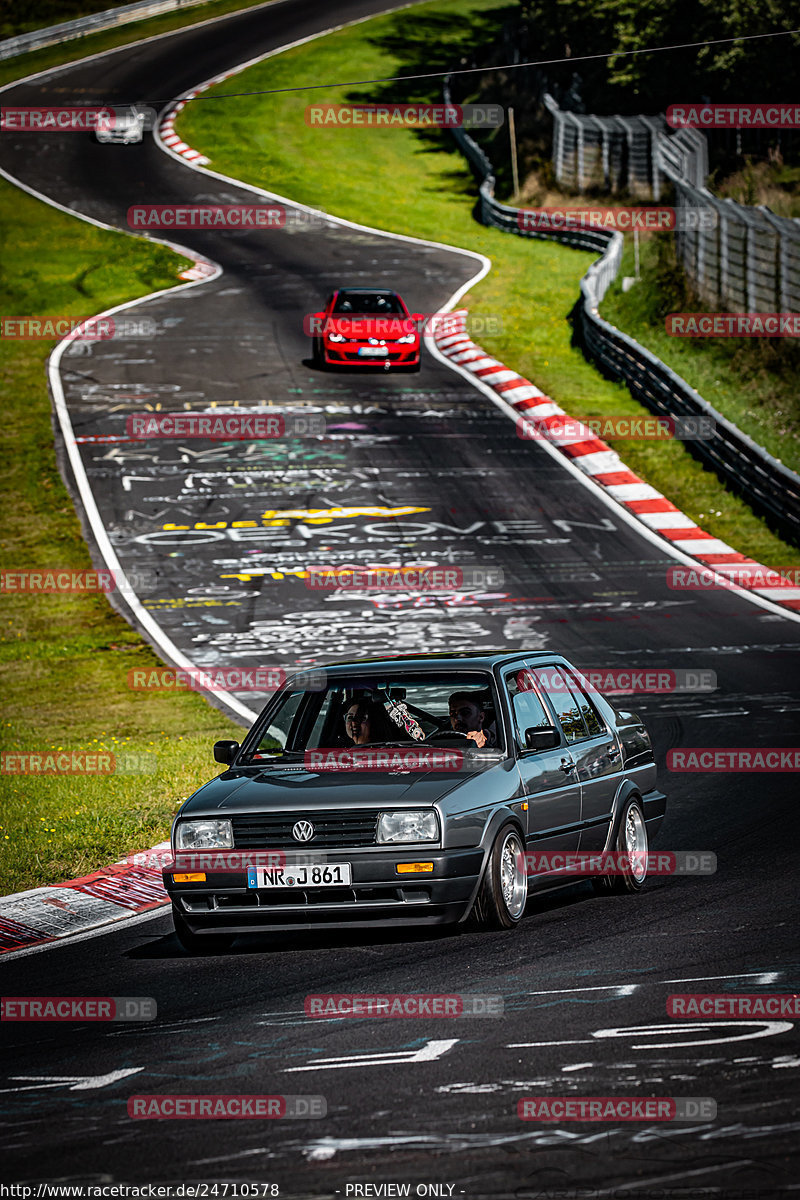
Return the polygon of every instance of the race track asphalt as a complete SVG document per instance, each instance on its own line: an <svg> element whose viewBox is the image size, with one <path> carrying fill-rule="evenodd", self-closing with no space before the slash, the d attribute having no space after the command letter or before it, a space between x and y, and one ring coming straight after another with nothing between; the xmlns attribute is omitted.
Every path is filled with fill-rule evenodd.
<svg viewBox="0 0 800 1200"><path fill-rule="evenodd" d="M772 1196L796 1186L798 1037L792 1022L677 1023L665 1016L669 993L797 990L797 782L791 774L677 774L665 770L666 751L678 746L794 746L797 742L799 624L730 593L673 592L665 579L673 560L537 444L517 439L513 423L479 391L427 353L419 375L322 373L313 366L301 323L338 283L392 286L418 311L435 311L478 270L471 256L334 225L245 233L181 231L174 239L221 265L224 273L207 284L141 303L129 315L156 321L157 336L101 343L63 357L61 373L71 421L79 439L122 435L126 417L150 404L176 410L236 402L242 410L323 411L327 437L280 443L80 442L81 456L103 524L125 569L155 571L157 586L138 598L169 639L196 667L302 665L386 652L493 647L558 649L582 667L663 667L716 672L715 692L636 696L654 739L669 810L657 846L717 853L714 877L657 878L635 898L598 898L586 882L535 901L517 934L421 933L240 938L231 954L201 959L183 954L161 913L95 937L5 959L0 966L2 995L152 995L159 1005L156 1022L126 1026L21 1024L2 1030L3 1172L10 1181L145 1182L222 1180L279 1184L283 1196L337 1196L362 1183L450 1184L455 1196L636 1195ZM67 68L3 94L4 104L169 99L213 74L331 24L321 6L292 0ZM141 146L107 148L75 134L3 139L0 165L24 183L69 208L123 229L131 203L252 202L252 193L198 174L162 153L148 135ZM406 562L416 558L503 569L504 583L479 596L404 597L317 593L283 572L323 563ZM546 1126L517 1119L517 1099L531 1094L713 1097L719 1114L711 1123ZM318 1121L133 1122L125 1110L132 1094L188 1092L325 1095L329 1114ZM501 1019L311 1021L302 1014L307 993L418 992L502 994L506 1013ZM337 4L337 23L385 8L385 4ZM402 516L360 512L408 507L419 510Z"/></svg>

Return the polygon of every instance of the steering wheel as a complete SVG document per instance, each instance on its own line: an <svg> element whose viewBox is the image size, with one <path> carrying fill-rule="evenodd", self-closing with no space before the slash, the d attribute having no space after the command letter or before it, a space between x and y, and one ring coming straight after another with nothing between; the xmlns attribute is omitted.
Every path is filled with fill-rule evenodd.
<svg viewBox="0 0 800 1200"><path fill-rule="evenodd" d="M470 740L464 732L451 729L440 729L429 734L426 738L426 742L430 742L438 738L446 737L451 738L458 738L464 741Z"/></svg>

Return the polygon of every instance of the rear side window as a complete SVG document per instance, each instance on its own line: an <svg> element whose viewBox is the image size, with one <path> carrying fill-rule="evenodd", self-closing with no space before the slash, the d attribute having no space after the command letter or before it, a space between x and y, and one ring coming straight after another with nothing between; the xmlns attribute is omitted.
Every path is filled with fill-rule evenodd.
<svg viewBox="0 0 800 1200"><path fill-rule="evenodd" d="M589 736L597 736L606 732L604 725L586 692L581 687L572 673L565 672L572 692L578 703L582 717L587 728Z"/></svg>
<svg viewBox="0 0 800 1200"><path fill-rule="evenodd" d="M520 748L526 749L525 730L531 728L551 728L552 720L539 695L531 672L525 669L512 672L506 675L505 680L512 707L516 740Z"/></svg>
<svg viewBox="0 0 800 1200"><path fill-rule="evenodd" d="M582 715L581 705L571 690L563 673L556 666L538 668L533 672L538 683L546 693L555 711L568 742L574 742L590 736Z"/></svg>

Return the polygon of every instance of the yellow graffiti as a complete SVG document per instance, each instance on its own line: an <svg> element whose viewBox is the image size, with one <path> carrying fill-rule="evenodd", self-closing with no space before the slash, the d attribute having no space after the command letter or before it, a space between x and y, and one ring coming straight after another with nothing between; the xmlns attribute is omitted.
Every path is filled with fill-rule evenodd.
<svg viewBox="0 0 800 1200"><path fill-rule="evenodd" d="M357 516L386 517L404 516L431 510L427 508L412 506L404 506L393 508L389 508L382 506L356 506L339 508L315 509L267 510L261 515L265 520L277 518L292 518L310 523L327 523L334 519L348 518Z"/></svg>
<svg viewBox="0 0 800 1200"><path fill-rule="evenodd" d="M288 526L291 519L319 525L329 523L337 519L356 517L370 517L387 518L404 516L431 511L428 507L409 506L390 508L379 506L365 506L318 509L266 510L262 515L261 525L269 527ZM172 523L166 523L161 528L166 531L211 530L222 530L228 528L259 528L259 522L252 520L239 520L230 522L221 521L214 523L198 522L192 526Z"/></svg>

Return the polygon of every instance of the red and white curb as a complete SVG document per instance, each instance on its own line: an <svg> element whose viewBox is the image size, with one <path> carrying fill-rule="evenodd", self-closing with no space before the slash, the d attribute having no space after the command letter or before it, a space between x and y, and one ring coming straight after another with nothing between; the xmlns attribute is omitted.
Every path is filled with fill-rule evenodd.
<svg viewBox="0 0 800 1200"><path fill-rule="evenodd" d="M723 541L707 533L663 495L629 470L616 453L588 427L573 419L549 397L529 381L490 356L470 339L465 330L467 309L460 309L450 313L434 334L435 345L443 355L487 385L519 414L521 420L535 419L538 436L544 436L579 469L603 488L605 492L651 531L661 536L684 554L693 558L707 570L726 578L745 567L754 574L774 576L775 572L740 553ZM788 581L762 586L736 582L735 587L755 594L793 611L800 611L800 588ZM565 419L569 421L569 432L563 432ZM732 586L721 580L720 587Z"/></svg>
<svg viewBox="0 0 800 1200"><path fill-rule="evenodd" d="M175 131L174 126L175 119L188 102L208 86L202 85L187 94L183 98L168 109L166 113L159 121L158 129L161 141L175 154L179 155L186 160L201 165L209 164L210 160L199 151L193 149L185 143Z"/></svg>
<svg viewBox="0 0 800 1200"><path fill-rule="evenodd" d="M129 855L124 860L75 880L0 897L0 955L52 942L122 920L164 905L168 900L159 866L155 865L170 848L170 842L165 842L140 855ZM132 865L139 858L147 865Z"/></svg>
<svg viewBox="0 0 800 1200"><path fill-rule="evenodd" d="M184 142L175 131L174 123L178 115L188 102L211 85L208 83L200 85L170 106L159 120L157 130L157 137L172 153L191 163L198 165L208 164L210 159ZM199 257L192 255L195 259L195 266L179 274L179 278L189 280L199 280L210 277L217 272L213 264ZM230 72L218 78L223 79L228 77Z"/></svg>

